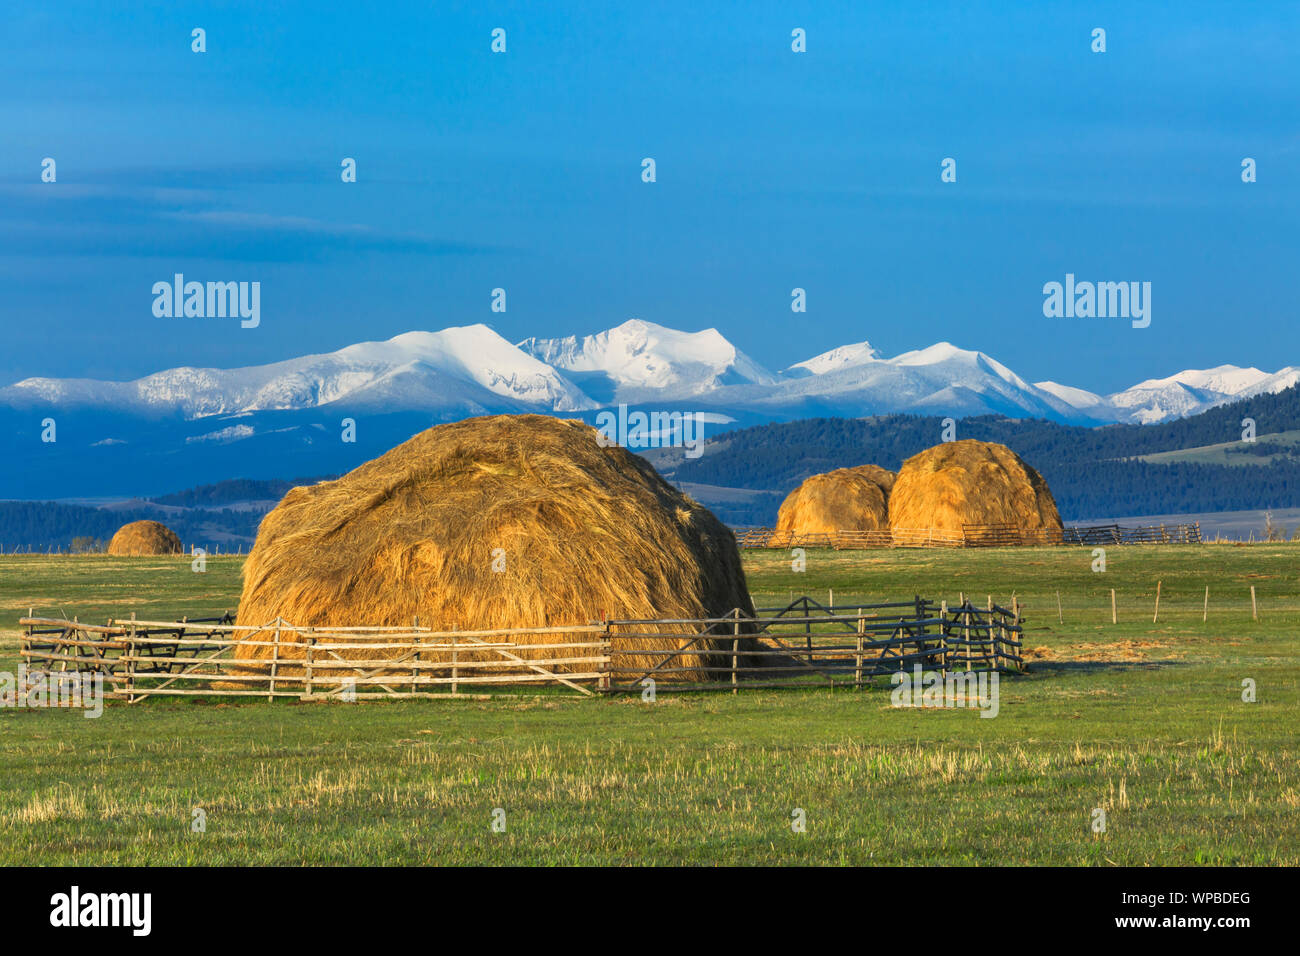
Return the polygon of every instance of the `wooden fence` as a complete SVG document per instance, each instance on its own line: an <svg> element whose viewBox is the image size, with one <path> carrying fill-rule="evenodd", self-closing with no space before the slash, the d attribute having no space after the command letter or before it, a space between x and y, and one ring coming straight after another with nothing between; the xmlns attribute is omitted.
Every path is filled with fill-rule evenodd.
<svg viewBox="0 0 1300 956"><path fill-rule="evenodd" d="M806 595L781 608L759 609L753 618L735 612L729 617L689 622L700 627L697 637L676 648L655 651L658 662L649 667L625 663L619 646L666 636L655 628L664 621L613 621L609 692L643 693L652 680L656 693L794 686L862 687L876 677L911 668L915 663L936 671L975 670L1023 671L1022 640L1023 624L1018 603L1009 610L990 601L981 609L968 600L951 606L916 596L912 601L825 607ZM714 649L701 655L700 647L707 644ZM702 663L682 663L703 656Z"/></svg>
<svg viewBox="0 0 1300 956"><path fill-rule="evenodd" d="M284 698L307 700L455 696L491 687L560 685L587 696L593 692L586 684L603 679L609 662L607 624L466 631L441 631L426 627L298 627L280 619L261 626L237 626L229 615L219 618L165 622L136 620L112 621L101 627L58 619L24 617L21 655L29 670L102 672L108 697L134 703L156 696L202 696ZM529 641L529 637L563 635L562 643ZM259 656L235 655L240 649Z"/></svg>
<svg viewBox="0 0 1300 956"><path fill-rule="evenodd" d="M808 533L768 528L739 529L735 534L740 548L824 548L847 549L901 547L961 547L965 541L962 533L940 529L902 529L871 531L838 531L823 533Z"/></svg>
<svg viewBox="0 0 1300 956"><path fill-rule="evenodd" d="M1064 543L1084 545L1101 544L1196 544L1203 543L1199 521L1189 524L1125 527L1116 524L1065 528Z"/></svg>
<svg viewBox="0 0 1300 956"><path fill-rule="evenodd" d="M739 529L735 533L740 548L818 548L851 549L905 547L985 547L1108 544L1193 544L1202 542L1200 527L1197 521L1191 524L1148 526L1125 528L1116 524L1087 527L1068 527L1064 529L1022 529L1010 524L966 524L961 531L938 529L895 529L876 531L843 531L808 533L762 528Z"/></svg>
<svg viewBox="0 0 1300 956"><path fill-rule="evenodd" d="M311 701L452 697L551 685L581 694L640 691L651 681L661 690L707 690L796 685L862 686L873 677L919 663L939 670L1022 670L1020 607L937 603L917 597L905 602L825 607L805 596L784 607L706 619L613 620L582 625L446 632L426 627L301 627L279 619L260 627L234 625L231 616L177 621L112 620L101 626L54 618L24 617L21 657L29 672L103 674L106 697L137 703L152 697L241 697Z"/></svg>

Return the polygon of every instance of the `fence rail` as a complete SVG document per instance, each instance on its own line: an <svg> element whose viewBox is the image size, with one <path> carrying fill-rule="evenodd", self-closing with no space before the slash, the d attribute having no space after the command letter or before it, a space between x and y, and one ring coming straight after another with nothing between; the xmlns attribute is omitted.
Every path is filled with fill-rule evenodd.
<svg viewBox="0 0 1300 956"><path fill-rule="evenodd" d="M231 616L174 621L112 620L102 626L55 618L24 617L20 656L30 675L102 675L107 698L137 703L153 697L239 697L305 700L451 697L497 690L557 686L579 694L640 692L652 682L658 690L687 691L786 686L863 686L874 677L918 664L938 670L1023 670L1021 608L930 601L917 596L908 601L826 607L805 596L785 606L700 619L629 619L547 627L447 631L424 627L304 627L279 619L260 626L235 625Z"/></svg>
<svg viewBox="0 0 1300 956"><path fill-rule="evenodd" d="M1197 544L1203 541L1199 522L1189 524L1125 527L1116 524L1058 529L1024 529L1008 524L966 524L960 531L947 529L895 529L872 531L799 532L769 528L748 528L735 531L740 548L831 548L839 550L875 548L984 547L1110 544Z"/></svg>
<svg viewBox="0 0 1300 956"><path fill-rule="evenodd" d="M1175 544L1198 544L1203 542L1199 521L1189 524L1125 527L1116 524L1065 528L1064 544L1147 544L1152 543Z"/></svg>
<svg viewBox="0 0 1300 956"><path fill-rule="evenodd" d="M937 671L974 670L1023 671L1021 608L1006 609L990 601L983 609L967 601L952 605L916 597L911 601L826 607L805 595L784 607L760 609L752 619L738 615L704 622L697 640L710 640L715 648L700 665L682 666L675 663L685 655L697 653L691 646L654 652L660 662L650 667L620 665L619 640L643 640L657 635L646 627L654 622L611 622L613 647L609 692L644 693L651 680L656 693L729 689L735 692L749 687L834 686L860 688L878 677L917 665Z"/></svg>
<svg viewBox="0 0 1300 956"><path fill-rule="evenodd" d="M21 657L31 671L102 673L108 697L136 703L154 696L240 696L308 700L457 696L494 687L561 685L586 696L594 692L586 684L604 679L609 661L605 624L447 632L427 627L301 627L279 619L260 626L235 625L229 614L219 618L167 622L136 620L111 621L104 627L57 619L24 617ZM564 638L538 643L537 636Z"/></svg>

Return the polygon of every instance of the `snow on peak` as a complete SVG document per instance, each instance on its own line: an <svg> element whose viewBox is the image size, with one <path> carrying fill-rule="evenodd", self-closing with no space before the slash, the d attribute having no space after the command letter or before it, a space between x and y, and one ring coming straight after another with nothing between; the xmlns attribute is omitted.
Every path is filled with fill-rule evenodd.
<svg viewBox="0 0 1300 956"><path fill-rule="evenodd" d="M1008 383L1015 388L1028 391L1031 387L1010 369L980 351L962 349L948 342L940 342L926 348L904 353L887 361L901 367L918 366L932 366L948 368L955 374L961 374L963 378L989 374Z"/></svg>
<svg viewBox="0 0 1300 956"><path fill-rule="evenodd" d="M1276 392L1300 383L1300 366L1271 373L1229 365L1184 371L1105 396L1048 380L1031 385L988 355L943 342L885 359L866 341L840 346L788 367L777 378L742 352L713 327L689 333L634 318L596 335L527 339L515 346L484 323L403 333L386 340L357 343L330 353L308 355L266 365L231 369L177 367L126 383L78 379L30 378L0 390L0 406L94 407L147 416L178 415L188 419L316 408L337 403L386 411L433 411L445 419L476 413L531 411L562 413L591 410L623 401L631 403L691 401L708 408L775 415L916 413L1028 415L1078 423L1167 421L1252 395ZM245 429L231 427L199 437L211 442L246 437Z"/></svg>
<svg viewBox="0 0 1300 956"><path fill-rule="evenodd" d="M1253 395L1276 392L1295 384L1300 378L1292 369L1284 369L1272 374L1250 367L1244 368L1231 365L1221 365L1214 368L1201 370L1185 370L1164 378L1145 380L1132 387L1107 396L1107 401L1130 421L1145 424L1166 421L1202 412L1210 408Z"/></svg>
<svg viewBox="0 0 1300 956"><path fill-rule="evenodd" d="M392 410L446 406L512 409L518 404L558 412L593 408L596 404L556 370L519 350L490 328L481 324L429 332L407 332L385 341L363 342L329 353L309 355L272 364L224 370L186 367L165 370L131 382L99 382L91 380L25 380L0 394L78 405L103 405L161 413L177 412L190 419L247 412L312 408L340 401L381 403Z"/></svg>
<svg viewBox="0 0 1300 956"><path fill-rule="evenodd" d="M805 361L793 364L784 371L787 375L810 374L820 374L858 366L879 360L879 353L867 341L841 346L815 356Z"/></svg>
<svg viewBox="0 0 1300 956"><path fill-rule="evenodd" d="M1155 389L1176 384L1180 384L1192 388L1212 391L1224 394L1234 395L1259 384L1271 375L1253 367L1244 368L1226 364L1209 369L1199 370L1185 370L1161 379L1150 379L1133 386L1133 389Z"/></svg>
<svg viewBox="0 0 1300 956"><path fill-rule="evenodd" d="M654 390L668 396L697 394L725 384L770 384L774 379L772 374L741 352L715 328L694 332L683 332L638 319L631 319L614 328L591 335L548 339L529 338L519 344L519 349L552 366L570 372L606 376L617 392Z"/></svg>
<svg viewBox="0 0 1300 956"><path fill-rule="evenodd" d="M1105 399L1098 394L1082 389L1065 385L1051 381L1034 383L1035 387L1052 395L1077 409L1086 410L1105 404Z"/></svg>

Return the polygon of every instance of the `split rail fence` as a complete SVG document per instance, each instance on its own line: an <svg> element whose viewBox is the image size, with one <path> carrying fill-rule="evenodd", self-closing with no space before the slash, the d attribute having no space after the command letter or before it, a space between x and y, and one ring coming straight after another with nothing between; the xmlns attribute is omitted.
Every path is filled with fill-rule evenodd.
<svg viewBox="0 0 1300 956"><path fill-rule="evenodd" d="M23 617L20 655L29 676L102 675L106 697L136 704L152 697L238 697L311 701L478 696L492 690L554 687L583 695L641 691L652 683L658 692L789 686L863 687L875 677L921 664L926 670L1023 670L1021 608L931 601L917 596L911 601L826 607L805 596L784 607L703 619L609 620L582 625L466 631L411 627L302 627L279 619L260 627L235 625L231 616L176 621L112 620L101 626L55 618Z"/></svg>
<svg viewBox="0 0 1300 956"><path fill-rule="evenodd" d="M825 606L804 595L782 608L759 609L753 618L734 612L730 617L688 622L640 621L610 622L613 649L608 692L643 693L651 680L657 692L672 692L793 686L863 687L877 677L915 667L939 671L1023 671L1021 609L1017 601L1010 610L989 600L984 608L967 601L950 604L916 597L912 601ZM618 650L621 642L635 644L667 637L659 625L685 622L699 628L697 636L675 648L652 651L657 661L649 666L623 661Z"/></svg>
<svg viewBox="0 0 1300 956"><path fill-rule="evenodd" d="M735 533L740 548L831 548L839 550L874 548L971 547L993 547L1043 545L1134 544L1202 544L1201 530L1197 522L1192 524L1122 527L1116 524L1057 529L1022 529L1010 524L966 524L960 531L941 529L894 529L874 531L843 531L806 533L768 528L741 529Z"/></svg>

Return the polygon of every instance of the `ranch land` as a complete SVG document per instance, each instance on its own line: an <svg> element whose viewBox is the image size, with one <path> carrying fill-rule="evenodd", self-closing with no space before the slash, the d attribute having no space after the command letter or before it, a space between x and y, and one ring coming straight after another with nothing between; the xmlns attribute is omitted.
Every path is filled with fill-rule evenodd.
<svg viewBox="0 0 1300 956"><path fill-rule="evenodd" d="M463 700L326 703L153 699L134 705L110 701L98 720L67 710L0 709L0 864L1064 864L1069 865L1300 864L1300 544L1113 547L1098 574L1089 548L808 551L806 573L793 573L788 552L746 551L743 560L756 604L773 607L803 593L844 603L967 596L1024 603L1029 673L1002 678L998 717L982 720L977 709L895 709L887 680L865 690L760 690L639 697L581 698L554 691ZM237 605L241 557L209 557L205 573L193 573L189 558L0 557L0 671L17 672L20 618L29 611L101 623L109 617L209 616ZM1256 701L1242 701L1245 679L1254 681ZM504 833L492 827L496 809L504 810ZM202 833L191 832L197 809L206 821ZM792 828L795 810L803 810L804 833ZM1119 623L1110 623L1113 587ZM1152 621L1160 581L1159 621Z"/></svg>

